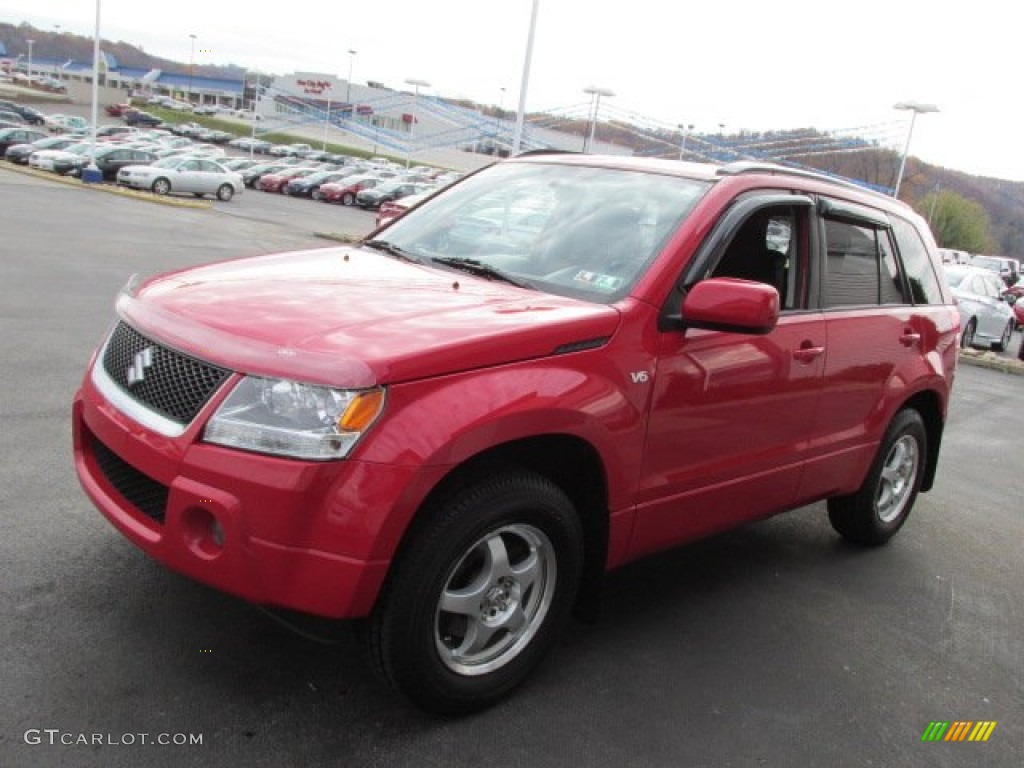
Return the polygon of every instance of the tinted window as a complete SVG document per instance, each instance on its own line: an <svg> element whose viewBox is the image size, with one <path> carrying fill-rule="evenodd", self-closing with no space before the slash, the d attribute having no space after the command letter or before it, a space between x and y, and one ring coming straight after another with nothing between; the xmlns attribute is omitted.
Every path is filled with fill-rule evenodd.
<svg viewBox="0 0 1024 768"><path fill-rule="evenodd" d="M941 304L945 302L939 280L926 247L917 230L912 224L902 219L893 217L893 229L902 262L907 274L914 304Z"/></svg>
<svg viewBox="0 0 1024 768"><path fill-rule="evenodd" d="M880 302L880 252L878 230L867 224L858 224L830 219L825 219L825 230L827 254L824 307L874 305Z"/></svg>

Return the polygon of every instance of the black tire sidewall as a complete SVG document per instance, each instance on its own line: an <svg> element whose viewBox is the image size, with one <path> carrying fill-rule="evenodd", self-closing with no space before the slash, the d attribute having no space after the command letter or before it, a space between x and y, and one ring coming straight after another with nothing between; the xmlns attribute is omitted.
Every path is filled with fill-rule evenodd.
<svg viewBox="0 0 1024 768"><path fill-rule="evenodd" d="M524 473L498 475L460 492L439 510L405 549L372 620L385 675L396 688L422 708L440 714L460 714L480 709L497 701L519 685L544 656L570 612L578 589L583 560L582 535L573 506L561 490L540 476ZM498 670L478 676L461 675L445 666L435 647L435 620L437 603L455 565L474 544L491 532L511 524L526 524L541 530L552 544L557 566L555 591L544 620L527 646Z"/></svg>
<svg viewBox="0 0 1024 768"><path fill-rule="evenodd" d="M928 446L927 433L923 420L917 411L909 408L898 412L891 422L880 445L878 452L860 489L854 494L829 500L829 515L833 526L841 535L860 544L871 545L884 544L903 526L914 505L921 486L928 459ZM916 440L918 452L917 465L909 496L899 514L891 521L883 521L879 515L876 502L883 469L893 447L898 440L909 434Z"/></svg>

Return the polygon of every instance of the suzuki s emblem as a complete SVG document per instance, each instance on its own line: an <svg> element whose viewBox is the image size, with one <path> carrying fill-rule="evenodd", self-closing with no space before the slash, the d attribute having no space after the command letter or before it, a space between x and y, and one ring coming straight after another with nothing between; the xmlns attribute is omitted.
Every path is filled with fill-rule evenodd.
<svg viewBox="0 0 1024 768"><path fill-rule="evenodd" d="M143 381L145 377L145 372L153 363L153 347L147 347L135 355L132 363L128 368L126 372L127 385L132 386Z"/></svg>

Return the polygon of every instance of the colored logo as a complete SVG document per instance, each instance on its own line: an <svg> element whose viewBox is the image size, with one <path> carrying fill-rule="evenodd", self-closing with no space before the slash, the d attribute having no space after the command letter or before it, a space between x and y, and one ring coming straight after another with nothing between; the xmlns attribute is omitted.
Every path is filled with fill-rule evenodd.
<svg viewBox="0 0 1024 768"><path fill-rule="evenodd" d="M974 742L984 742L988 740L997 725L997 721L931 721L920 739L924 742L936 742L940 741L953 742L969 741Z"/></svg>

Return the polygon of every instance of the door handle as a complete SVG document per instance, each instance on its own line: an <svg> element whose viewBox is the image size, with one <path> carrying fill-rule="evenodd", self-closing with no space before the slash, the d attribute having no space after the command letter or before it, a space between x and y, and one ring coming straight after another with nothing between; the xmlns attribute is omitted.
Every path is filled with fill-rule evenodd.
<svg viewBox="0 0 1024 768"><path fill-rule="evenodd" d="M914 332L908 328L900 338L900 343L907 347L913 346L920 342L921 338L921 334Z"/></svg>
<svg viewBox="0 0 1024 768"><path fill-rule="evenodd" d="M825 348L821 346L814 346L811 341L803 341L799 349L793 352L794 359L802 363L810 363L825 352Z"/></svg>

